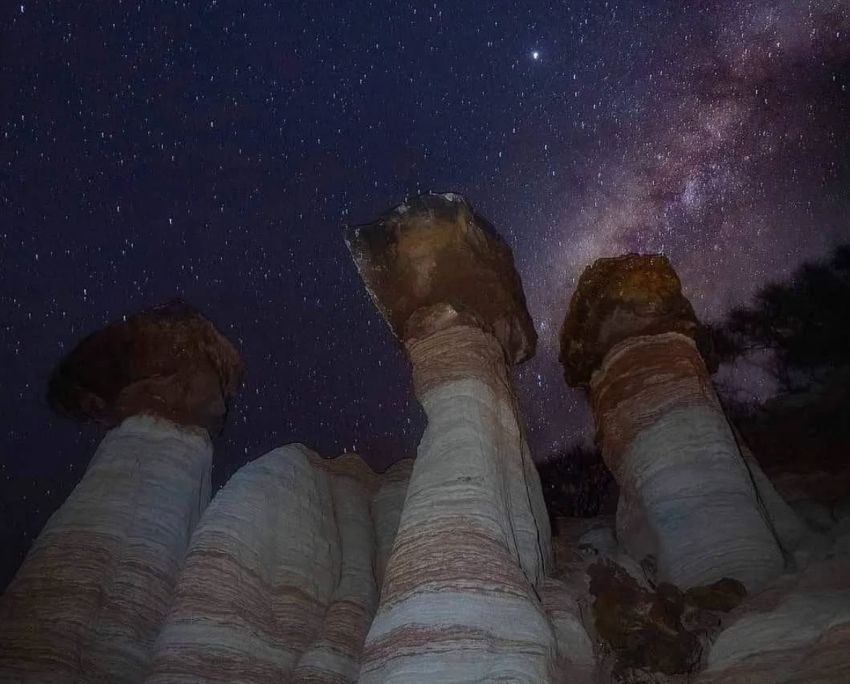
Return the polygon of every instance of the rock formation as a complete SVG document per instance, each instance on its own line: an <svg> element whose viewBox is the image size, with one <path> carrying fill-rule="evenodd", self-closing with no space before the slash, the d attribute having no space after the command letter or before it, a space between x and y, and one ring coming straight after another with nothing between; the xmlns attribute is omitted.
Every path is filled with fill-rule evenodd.
<svg viewBox="0 0 850 684"><path fill-rule="evenodd" d="M222 682L253 684L280 682L356 682L363 642L377 604L380 579L397 527L410 470L410 461L399 461L379 477L354 454L325 460L299 444L277 449L241 468L212 501L192 537L172 608L156 645L148 684Z"/></svg>
<svg viewBox="0 0 850 684"><path fill-rule="evenodd" d="M699 684L770 684L781 681L796 684L819 682L836 684L850 681L850 555L837 544L825 558L813 563L797 576L788 576L735 611L729 625L716 639L708 652L705 669L696 680Z"/></svg>
<svg viewBox="0 0 850 684"><path fill-rule="evenodd" d="M603 457L621 487L616 521L619 540L636 559L657 565L657 578L683 588L713 583L727 576L742 581L750 591L760 588L783 570L783 556L770 518L713 388L705 360L709 351L704 334L668 260L661 256L630 255L597 261L582 274L561 332L561 358L568 384L588 387Z"/></svg>
<svg viewBox="0 0 850 684"><path fill-rule="evenodd" d="M110 325L86 338L63 360L50 379L48 401L58 412L83 420L94 420L114 427L127 417L144 414L155 415L180 425L199 426L214 434L218 432L226 416L229 398L233 395L241 377L241 363L238 353L210 322L183 302L176 301L140 313Z"/></svg>
<svg viewBox="0 0 850 684"><path fill-rule="evenodd" d="M562 331L562 358L568 383L589 388L602 457L577 450L545 469L560 533L553 541L538 472L530 458L509 369L534 353L536 339L510 249L461 196L428 194L393 209L375 223L355 228L346 238L361 277L411 363L414 390L429 420L415 461L403 460L377 475L356 454L325 460L299 443L274 450L239 469L210 502L211 434L222 426L242 369L237 353L207 320L181 303L157 308L116 323L85 339L63 360L51 379L49 401L60 412L110 425L81 482L45 527L0 603L0 682L22 684L200 684L493 682L768 684L850 681L850 502L838 486L823 498L796 498L789 507L725 416L709 378L711 349L667 259L634 255L598 261L582 275ZM616 515L605 516L609 500L617 499Z"/></svg>
<svg viewBox="0 0 850 684"><path fill-rule="evenodd" d="M589 566L590 592L594 599L593 610L598 638L608 646L615 657L611 673L615 679L628 678L628 670L641 670L670 675L692 672L698 665L704 644L717 632L721 622L710 611L728 612L739 604L746 593L742 584L734 580L725 579L706 587L693 588L684 593L671 584L661 583L654 591L643 587L622 568L610 562L600 562Z"/></svg>
<svg viewBox="0 0 850 684"><path fill-rule="evenodd" d="M208 431L222 424L229 399L237 385L241 369L238 353L210 322L183 304L156 308L109 326L82 341L59 366L50 383L50 404L71 415L99 420L115 426L106 434L79 484L43 529L0 602L0 681L51 684L102 682L122 684L140 682L163 618L171 602L175 580L193 528L209 500L212 448Z"/></svg>
<svg viewBox="0 0 850 684"><path fill-rule="evenodd" d="M571 620L568 609L549 615L538 597L551 561L550 532L538 477L529 455L507 368L534 353L536 339L510 250L490 226L460 196L428 194L397 207L372 224L354 228L346 239L366 288L403 346L412 367L414 390L427 415L428 425L420 443L396 539L387 566L378 611L367 636L360 677L361 682L394 682L551 681L559 651L555 633L570 635L586 657L592 647L586 634L574 619L572 632L564 622Z"/></svg>

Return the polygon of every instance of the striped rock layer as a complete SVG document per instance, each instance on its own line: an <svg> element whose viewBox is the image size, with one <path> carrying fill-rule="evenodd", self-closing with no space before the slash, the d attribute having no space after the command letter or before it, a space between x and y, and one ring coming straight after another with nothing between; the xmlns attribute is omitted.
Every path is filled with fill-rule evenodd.
<svg viewBox="0 0 850 684"><path fill-rule="evenodd" d="M850 681L850 556L832 555L825 560L810 566L798 576L779 583L738 608L729 626L715 639L708 653L706 667L696 680L698 684L836 684Z"/></svg>
<svg viewBox="0 0 850 684"><path fill-rule="evenodd" d="M215 497L192 537L172 608L157 642L148 684L223 682L249 684L281 682L356 682L362 645L378 601L378 584L394 537L404 499L410 461L398 462L382 475L375 475L360 458L350 455L331 460L323 459L299 444L272 451L240 469Z"/></svg>
<svg viewBox="0 0 850 684"><path fill-rule="evenodd" d="M784 560L776 535L756 486L756 478L749 470L716 395L704 363L691 337L675 332L633 337L614 345L590 380L590 393L603 457L621 487L617 516L618 538L639 561L651 554L657 562L657 578L684 588L712 583L726 576L741 580L751 592L760 588L783 570Z"/></svg>
<svg viewBox="0 0 850 684"><path fill-rule="evenodd" d="M181 427L163 419L139 415L127 419L107 433L79 484L58 511L50 518L0 602L0 682L43 684L133 684L142 681L155 639L172 600L176 578L192 531L210 498L211 443L204 429Z"/></svg>
<svg viewBox="0 0 850 684"><path fill-rule="evenodd" d="M386 570L379 609L366 638L360 682L551 682L557 657L556 632L537 595L551 561L550 532L538 476L529 455L508 376L503 348L471 315L459 315L450 305L439 305L415 314L407 326L406 349L413 368L414 389L427 415L428 425L418 450L396 539ZM568 634L568 612L558 605L559 630Z"/></svg>

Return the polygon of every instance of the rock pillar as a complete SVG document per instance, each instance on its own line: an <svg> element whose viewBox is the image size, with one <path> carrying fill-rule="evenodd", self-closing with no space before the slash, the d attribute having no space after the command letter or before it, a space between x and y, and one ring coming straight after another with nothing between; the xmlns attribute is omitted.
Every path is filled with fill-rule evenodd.
<svg viewBox="0 0 850 684"><path fill-rule="evenodd" d="M171 610L156 644L147 684L200 684L225 681L256 684L357 681L363 642L378 603L378 581L387 547L392 546L411 463L402 460L378 476L357 456L347 455L326 460L299 444L278 448L241 468L216 495L193 534Z"/></svg>
<svg viewBox="0 0 850 684"><path fill-rule="evenodd" d="M616 523L620 542L638 559L656 567L658 579L684 587L712 583L724 577L739 579L750 591L760 588L783 569L783 556L755 483L714 390L703 354L707 345L691 305L683 295L678 278L665 257L633 255L598 260L582 274L561 332L561 357L568 385L588 387L603 457L621 487Z"/></svg>
<svg viewBox="0 0 850 684"><path fill-rule="evenodd" d="M0 602L0 681L51 684L102 682L129 683L141 682L155 638L172 599L174 584L193 528L209 500L212 447L208 431L222 425L228 400L237 386L241 365L236 350L207 320L184 305L171 305L151 310L109 326L87 338L67 356L51 378L49 400L58 411L115 425L106 435L76 488L48 521Z"/></svg>
<svg viewBox="0 0 850 684"><path fill-rule="evenodd" d="M348 236L349 247L368 291L404 347L412 367L415 392L427 415L428 425L419 446L395 542L388 561L378 611L367 636L360 676L362 682L550 681L556 656L555 634L536 593L551 561L550 532L538 476L528 451L509 375L509 367L533 355L536 339L509 247L459 195L424 195L398 207L373 224L355 228Z"/></svg>

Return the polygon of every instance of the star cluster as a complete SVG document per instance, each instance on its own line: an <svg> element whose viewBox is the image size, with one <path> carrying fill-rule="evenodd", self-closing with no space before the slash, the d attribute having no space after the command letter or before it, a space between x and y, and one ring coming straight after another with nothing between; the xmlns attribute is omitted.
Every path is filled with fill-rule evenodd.
<svg viewBox="0 0 850 684"><path fill-rule="evenodd" d="M414 453L424 418L411 395L406 362L364 292L341 238L342 225L368 221L411 194L429 190L462 192L512 244L541 341L537 357L516 371L535 457L540 459L591 433L584 399L564 385L557 361L557 333L578 274L595 258L631 250L664 252L672 259L700 315L711 320L758 288L850 236L850 1L573 2L182 2L30 3L5 5L0 40L0 254L2 273L0 487L7 579L38 530L79 479L101 430L73 424L50 414L43 397L51 367L80 337L129 312L179 296L205 311L242 350L248 372L226 431L218 442L214 477L218 486L243 463L282 443L301 440L328 456L355 449L379 466Z"/></svg>

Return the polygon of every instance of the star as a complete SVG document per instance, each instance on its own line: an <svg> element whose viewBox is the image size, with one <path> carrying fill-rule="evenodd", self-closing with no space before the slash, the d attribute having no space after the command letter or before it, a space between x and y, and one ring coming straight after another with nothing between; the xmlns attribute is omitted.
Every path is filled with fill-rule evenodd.
<svg viewBox="0 0 850 684"><path fill-rule="evenodd" d="M71 4L16 0L2 37L8 44L29 46L25 54L4 64L3 87L17 95L0 120L3 180L0 205L3 323L0 327L0 455L0 500L18 512L13 553L0 553L0 593L45 520L81 477L95 434L53 416L42 396L53 364L81 337L133 310L181 295L228 331L238 331L248 373L216 455L215 490L242 464L296 438L329 457L354 447L375 466L414 453L426 421L408 388L408 372L378 312L369 302L335 225L371 221L402 197L430 189L463 191L511 244L541 341L516 387L528 421L531 452L541 461L576 439L592 441L595 430L584 395L564 384L557 337L579 274L596 259L631 251L662 251L670 256L702 319L718 322L730 306L746 303L760 285L789 275L798 261L825 255L834 241L850 240L850 169L842 162L850 151L847 0L796 3L777 0L703 3L705 11L668 12L665 3L608 3L610 10L586 13L587 1L492 3L494 11L448 27L446 10L409 12L390 0L369 0L377 21L341 23L332 42L325 22L305 22L298 3L263 3L262 17L220 1L215 12L151 3L100 3L97 15L81 15ZM154 44L164 67L154 80L139 46ZM79 41L102 24L113 26L121 41ZM180 27L182 40L162 39L162 23ZM51 174L31 174L35 166L54 169L65 181L54 188ZM45 95L74 90L74 117L63 98ZM400 109L390 117L382 103L391 101ZM41 453L35 477L29 454ZM181 93L163 106L162 93Z"/></svg>

